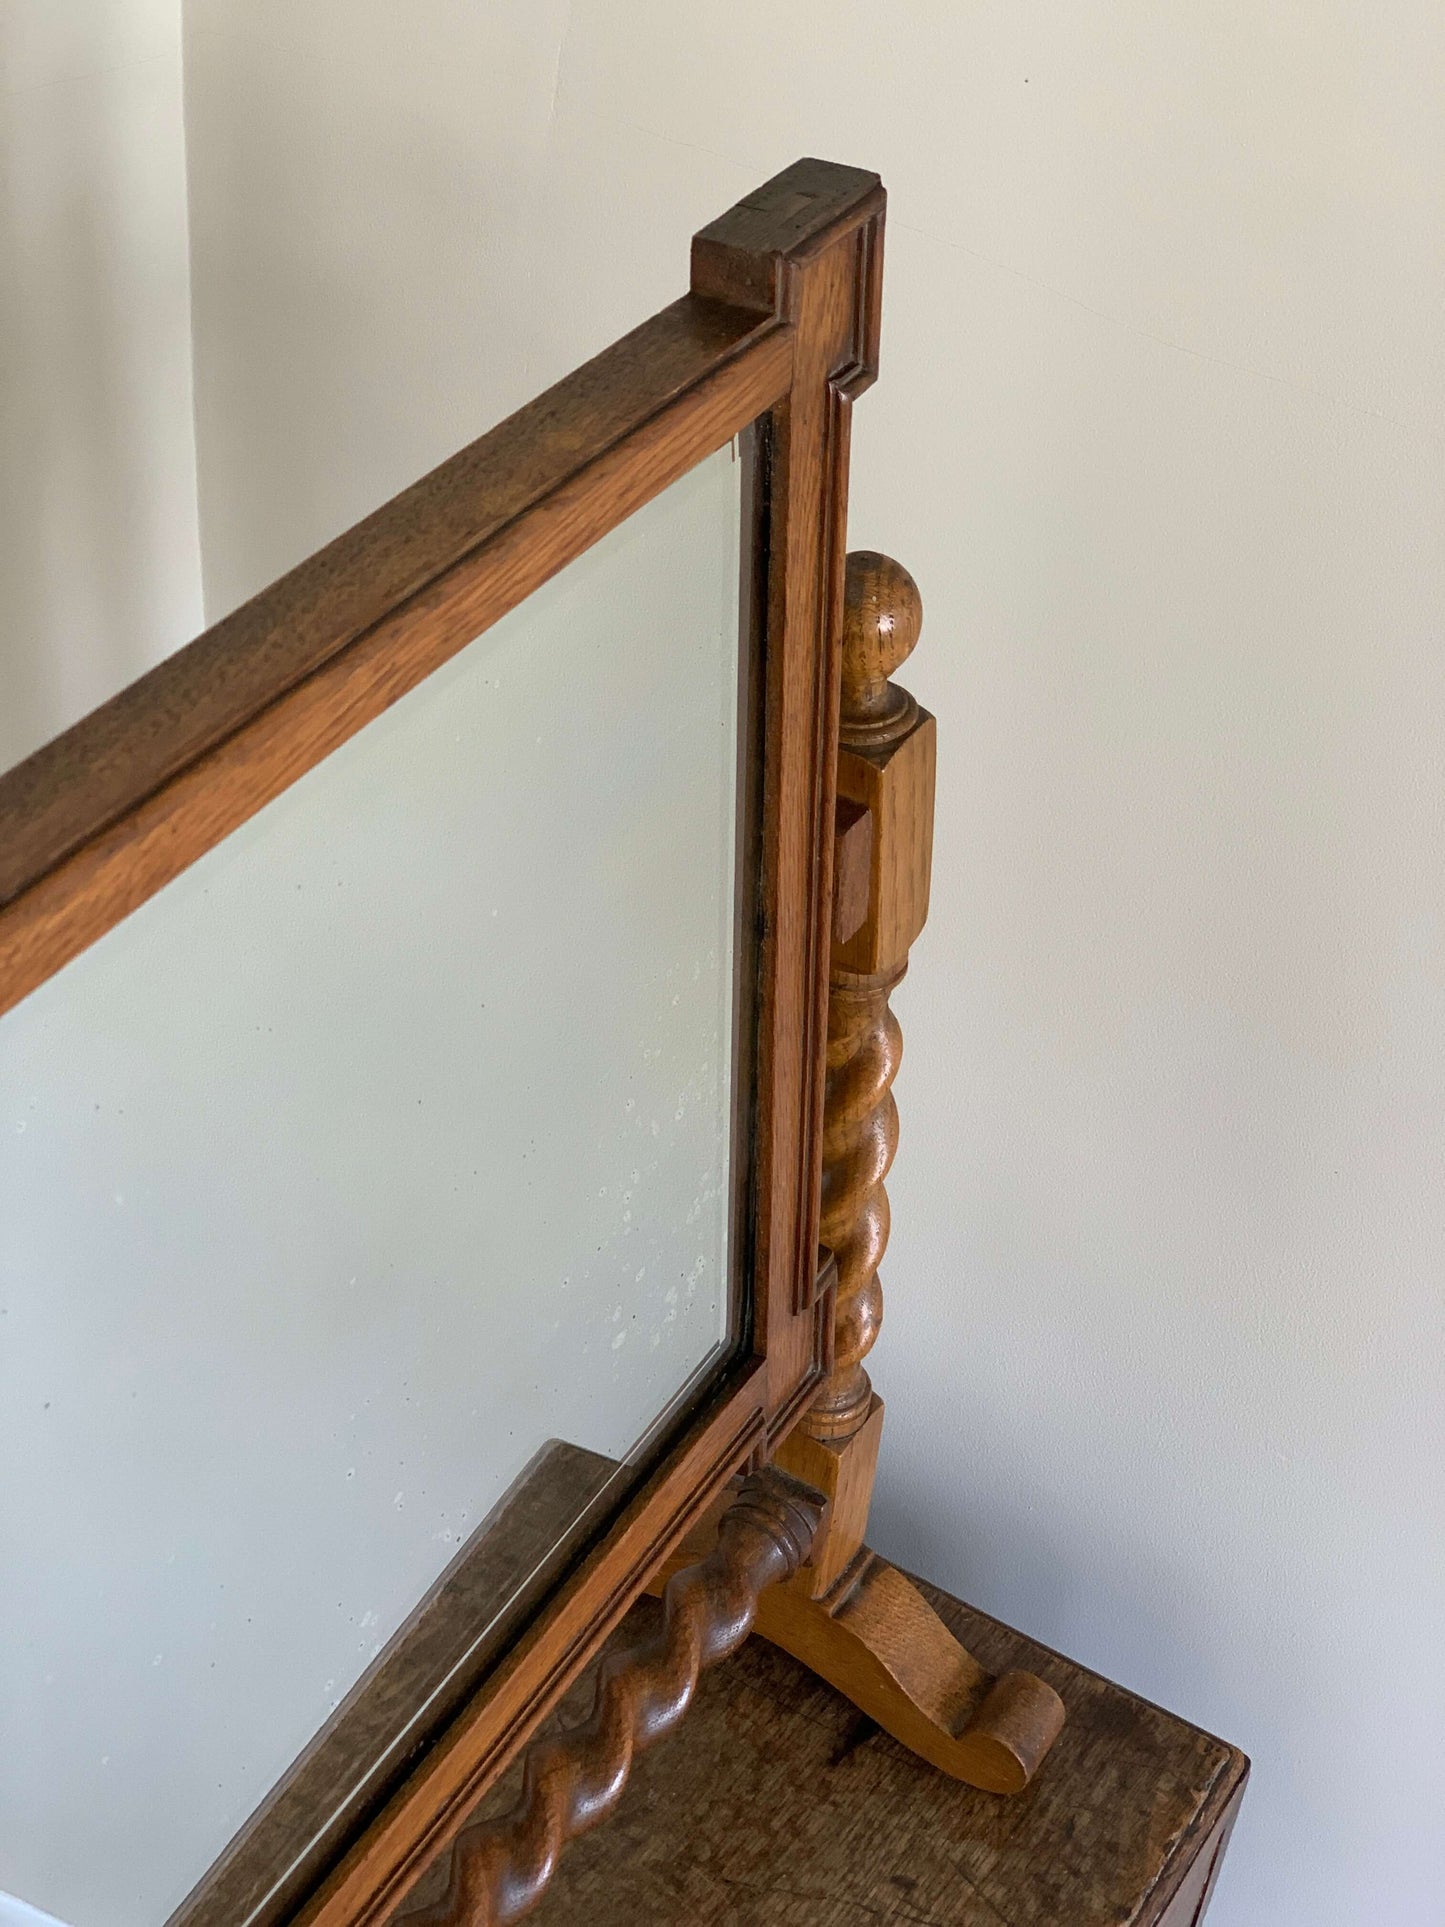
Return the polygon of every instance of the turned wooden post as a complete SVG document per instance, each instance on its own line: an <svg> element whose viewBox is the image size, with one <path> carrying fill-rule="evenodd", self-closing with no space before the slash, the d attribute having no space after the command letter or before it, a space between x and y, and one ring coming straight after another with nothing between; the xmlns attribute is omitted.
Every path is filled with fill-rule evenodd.
<svg viewBox="0 0 1445 1927"><path fill-rule="evenodd" d="M471 1823L454 1841L446 1889L429 1907L403 1905L394 1919L407 1927L499 1927L520 1920L540 1902L567 1843L603 1820L620 1801L636 1755L673 1731L692 1701L700 1673L735 1651L755 1623L761 1595L793 1574L807 1554L819 1516L818 1495L771 1469L747 1480L720 1518L715 1542L702 1560L673 1572L665 1587L662 1623L639 1640L616 1642L598 1668L591 1711L580 1725L533 1742L526 1755L521 1794L509 1810Z"/></svg>
<svg viewBox="0 0 1445 1927"><path fill-rule="evenodd" d="M872 1391L863 1363L881 1324L883 1295L877 1272L889 1237L889 1209L884 1183L898 1142L898 1115L891 1088L901 1058L902 1037L888 998L906 970L909 950L927 918L931 862L936 730L934 718L888 679L914 649L922 623L921 598L909 572L886 556L864 551L847 558L840 725L839 794L843 822L841 870L846 871L853 810L867 811L868 894L855 927L846 897L838 895L830 978L821 1241L834 1251L838 1265L834 1372L803 1424L815 1439L846 1439L865 1422Z"/></svg>
<svg viewBox="0 0 1445 1927"><path fill-rule="evenodd" d="M756 1630L833 1684L897 1740L946 1773L990 1792L1016 1793L1029 1784L1063 1725L1066 1709L1043 1679L1020 1671L994 1676L958 1642L912 1581L869 1549L865 1535L884 1412L864 1364L882 1323L880 1267L889 1235L889 1207L884 1185L899 1137L893 1090L903 1039L888 1002L928 913L935 761L935 720L890 679L919 639L920 595L907 571L886 556L864 551L847 557L820 1233L836 1264L832 1370L809 1409L776 1449L775 1463L824 1497L826 1504L805 1565L759 1598ZM710 1521L677 1557L684 1564L717 1527Z"/></svg>
<svg viewBox="0 0 1445 1927"><path fill-rule="evenodd" d="M890 1231L885 1181L898 1142L898 1115L891 1088L901 1059L902 1036L888 1001L927 917L931 862L936 730L934 719L890 679L917 643L922 621L921 595L907 570L887 556L864 550L847 557L842 659L834 920L830 975L820 1240L837 1261L833 1372L798 1429L782 1448L779 1461L829 1494L832 1509L811 1567L816 1592L825 1593L862 1547L883 1414L863 1362L878 1335L883 1307L879 1269Z"/></svg>

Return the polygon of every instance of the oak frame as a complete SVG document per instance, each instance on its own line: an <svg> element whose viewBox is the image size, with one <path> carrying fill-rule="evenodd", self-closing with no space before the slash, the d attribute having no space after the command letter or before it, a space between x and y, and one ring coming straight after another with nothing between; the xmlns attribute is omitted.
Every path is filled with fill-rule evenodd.
<svg viewBox="0 0 1445 1927"><path fill-rule="evenodd" d="M354 1927L384 1919L523 1746L641 1592L742 1470L761 1467L809 1406L833 1365L832 1267L820 1261L818 1239L850 404L876 375L884 193L874 174L807 160L787 170L694 238L690 292L0 779L0 1014L10 1008L636 508L750 425L760 423L765 630L758 1010L759 1100L750 1346L629 1503L370 1822L287 1916L313 1927Z"/></svg>

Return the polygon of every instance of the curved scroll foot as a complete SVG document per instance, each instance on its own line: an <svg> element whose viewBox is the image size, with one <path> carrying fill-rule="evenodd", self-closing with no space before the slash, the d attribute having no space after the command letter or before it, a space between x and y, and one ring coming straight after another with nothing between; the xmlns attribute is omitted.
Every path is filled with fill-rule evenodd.
<svg viewBox="0 0 1445 1927"><path fill-rule="evenodd" d="M826 1519L809 1564L759 1598L754 1630L808 1666L914 1754L951 1777L990 1793L1013 1794L1027 1787L1065 1723L1066 1709L1058 1694L1039 1677L1019 1670L993 1676L959 1643L910 1579L862 1545L829 1590L815 1595L819 1553L826 1557L829 1525ZM660 1592L668 1574L703 1556L716 1530L716 1516L701 1523L650 1589Z"/></svg>
<svg viewBox="0 0 1445 1927"><path fill-rule="evenodd" d="M762 1596L755 1629L829 1682L908 1749L952 1777L987 1791L1009 1795L1026 1786L1063 1726L1066 1711L1058 1695L1043 1680L1022 1671L992 1676L962 1647L908 1578L864 1548L828 1595L812 1598L806 1573Z"/></svg>

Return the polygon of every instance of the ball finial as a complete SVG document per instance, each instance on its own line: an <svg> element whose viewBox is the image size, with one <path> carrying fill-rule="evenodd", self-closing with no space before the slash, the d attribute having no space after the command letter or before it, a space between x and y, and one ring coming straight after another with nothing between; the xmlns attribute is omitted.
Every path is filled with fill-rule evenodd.
<svg viewBox="0 0 1445 1927"><path fill-rule="evenodd" d="M872 551L856 551L847 555L843 635L842 722L845 738L891 736L904 728L916 706L904 691L891 687L888 678L903 664L917 643L922 623L921 595L910 573L891 557Z"/></svg>

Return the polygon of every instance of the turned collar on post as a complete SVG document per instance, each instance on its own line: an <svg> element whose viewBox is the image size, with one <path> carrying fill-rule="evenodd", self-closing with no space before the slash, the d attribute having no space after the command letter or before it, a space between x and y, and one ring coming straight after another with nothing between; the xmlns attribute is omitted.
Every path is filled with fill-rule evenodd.
<svg viewBox="0 0 1445 1927"><path fill-rule="evenodd" d="M842 654L841 739L849 747L877 747L900 738L915 724L919 712L914 697L888 680L913 652L923 624L921 595L910 573L891 557L864 549L847 555Z"/></svg>

